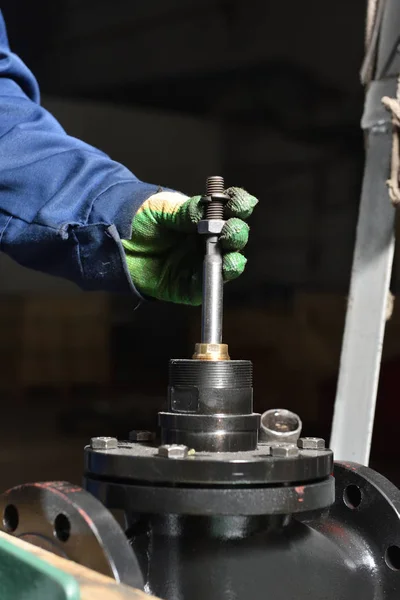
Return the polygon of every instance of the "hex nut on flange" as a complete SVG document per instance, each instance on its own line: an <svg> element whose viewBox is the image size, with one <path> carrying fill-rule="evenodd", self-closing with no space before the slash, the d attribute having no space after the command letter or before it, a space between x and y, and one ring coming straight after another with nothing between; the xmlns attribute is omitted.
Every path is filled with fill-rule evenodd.
<svg viewBox="0 0 400 600"><path fill-rule="evenodd" d="M184 445L173 444L171 445L163 445L159 447L158 451L158 455L165 458L174 459L182 459L187 457L189 451L188 447Z"/></svg>
<svg viewBox="0 0 400 600"><path fill-rule="evenodd" d="M205 219L207 220L202 220L198 223L197 228L199 234L220 234L225 224L225 220L215 219Z"/></svg>
<svg viewBox="0 0 400 600"><path fill-rule="evenodd" d="M298 447L293 444L273 444L270 448L271 455L274 457L282 457L286 458L292 457L296 457L299 455L299 451Z"/></svg>
<svg viewBox="0 0 400 600"><path fill-rule="evenodd" d="M118 442L117 438L113 437L96 437L92 438L90 444L92 449L99 450L107 450L114 449L118 448Z"/></svg>
<svg viewBox="0 0 400 600"><path fill-rule="evenodd" d="M154 440L155 439L155 435L154 433L150 431L140 430L132 430L129 434L129 441L134 442L150 442Z"/></svg>
<svg viewBox="0 0 400 600"><path fill-rule="evenodd" d="M305 437L303 438L299 438L297 443L299 448L301 449L324 450L325 448L325 440L321 438L313 437Z"/></svg>

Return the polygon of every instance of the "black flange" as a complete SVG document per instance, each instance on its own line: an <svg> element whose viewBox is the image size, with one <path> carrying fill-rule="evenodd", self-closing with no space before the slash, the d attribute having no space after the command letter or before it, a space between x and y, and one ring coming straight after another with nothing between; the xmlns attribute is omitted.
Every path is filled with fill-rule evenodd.
<svg viewBox="0 0 400 600"><path fill-rule="evenodd" d="M65 482L42 482L17 486L0 495L0 513L2 517L0 529L37 546L108 576L120 582L142 590L144 585L143 578L137 559L123 531L113 516L98 499L78 486Z"/></svg>
<svg viewBox="0 0 400 600"><path fill-rule="evenodd" d="M296 514L301 512L318 510L329 507L334 500L334 481L333 477L304 485L298 485L251 487L222 487L196 488L140 485L100 481L86 477L85 488L102 501L106 506L116 509L123 509L131 514L135 513L146 514L165 514L211 516L220 516L285 515Z"/></svg>
<svg viewBox="0 0 400 600"><path fill-rule="evenodd" d="M398 600L400 592L400 491L384 478L370 469L349 463L335 465L336 493L335 504L323 510L283 515L242 513L244 503L236 506L237 513L233 515L224 514L212 497L220 491L220 504L233 507L235 494L248 493L247 500L251 505L251 495L258 493L259 487L231 489L185 487L180 489L131 485L125 482L88 481L91 491L111 507L123 505L128 523L127 535L146 575L146 590L168 600L202 600L205 596L210 600L233 597L239 600L273 598L277 600L352 600L356 598ZM180 513L183 495L192 497L192 507L198 502L199 513ZM296 491L298 503L316 485L310 483ZM274 507L266 503L265 511L273 512ZM294 507L288 504L288 512Z"/></svg>
<svg viewBox="0 0 400 600"><path fill-rule="evenodd" d="M107 479L109 481L127 481L135 483L177 486L246 486L299 485L327 478L332 473L333 459L332 452L328 449L299 449L294 456L281 457L271 456L269 445L261 445L255 450L250 452L224 453L190 452L186 458L178 459L168 459L158 454L158 448L138 443L118 442L118 448L107 450L94 450L88 445L85 449L85 474L91 478Z"/></svg>

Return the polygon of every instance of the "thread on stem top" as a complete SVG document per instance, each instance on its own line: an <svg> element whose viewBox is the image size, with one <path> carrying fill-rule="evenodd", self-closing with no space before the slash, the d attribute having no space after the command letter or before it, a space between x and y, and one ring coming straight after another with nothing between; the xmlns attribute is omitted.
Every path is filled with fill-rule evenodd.
<svg viewBox="0 0 400 600"><path fill-rule="evenodd" d="M223 219L224 215L224 201L219 198L212 198L212 201L207 204L205 215L205 219ZM211 196L224 193L224 178L219 176L212 176L207 178L206 187L206 195Z"/></svg>
<svg viewBox="0 0 400 600"><path fill-rule="evenodd" d="M219 176L212 176L207 178L206 187L206 195L209 196L219 193L224 193L224 178Z"/></svg>

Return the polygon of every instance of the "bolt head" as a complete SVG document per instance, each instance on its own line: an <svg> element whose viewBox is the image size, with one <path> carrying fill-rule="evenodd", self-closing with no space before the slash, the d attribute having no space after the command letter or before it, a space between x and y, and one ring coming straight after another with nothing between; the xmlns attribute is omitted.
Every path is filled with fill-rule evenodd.
<svg viewBox="0 0 400 600"><path fill-rule="evenodd" d="M299 450L296 445L292 444L272 444L270 450L272 457L284 457L282 458L297 457L299 454Z"/></svg>
<svg viewBox="0 0 400 600"><path fill-rule="evenodd" d="M261 449L264 455L271 455L271 443L269 442L265 442L261 440L261 441L259 440L258 444L258 448Z"/></svg>
<svg viewBox="0 0 400 600"><path fill-rule="evenodd" d="M165 458L174 459L183 459L187 457L189 449L184 445L172 444L170 445L163 445L159 447L158 451L158 455Z"/></svg>
<svg viewBox="0 0 400 600"><path fill-rule="evenodd" d="M129 441L134 442L151 442L154 438L155 437L154 433L150 431L138 430L132 430L129 434Z"/></svg>
<svg viewBox="0 0 400 600"><path fill-rule="evenodd" d="M215 219L206 219L200 221L197 226L198 233L201 234L216 234L216 235L220 234L225 224L225 220Z"/></svg>
<svg viewBox="0 0 400 600"><path fill-rule="evenodd" d="M304 438L299 438L297 444L300 449L321 450L325 449L325 440L321 438L311 437L302 437Z"/></svg>
<svg viewBox="0 0 400 600"><path fill-rule="evenodd" d="M100 450L107 450L114 449L118 448L118 442L117 438L113 437L95 437L91 439L91 443L90 444L92 449Z"/></svg>

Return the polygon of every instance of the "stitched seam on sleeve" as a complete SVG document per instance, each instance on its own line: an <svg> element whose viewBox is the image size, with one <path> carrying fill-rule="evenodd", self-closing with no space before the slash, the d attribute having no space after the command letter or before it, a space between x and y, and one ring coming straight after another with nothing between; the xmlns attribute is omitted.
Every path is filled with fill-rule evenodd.
<svg viewBox="0 0 400 600"><path fill-rule="evenodd" d="M3 235L9 224L13 218L12 214L7 220L0 234L0 250L2 249L3 239Z"/></svg>

